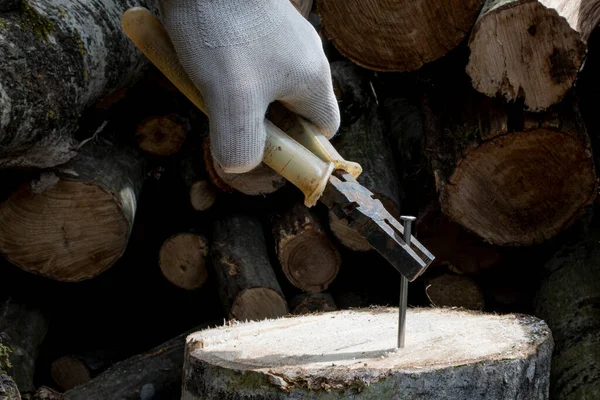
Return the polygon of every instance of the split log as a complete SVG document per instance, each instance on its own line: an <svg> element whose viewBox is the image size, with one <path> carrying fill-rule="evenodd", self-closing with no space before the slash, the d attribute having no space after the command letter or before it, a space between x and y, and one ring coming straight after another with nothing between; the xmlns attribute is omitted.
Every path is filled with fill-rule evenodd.
<svg viewBox="0 0 600 400"><path fill-rule="evenodd" d="M589 137L580 115L577 100L570 96L544 112L536 113L524 112L518 105L506 105L464 87L467 82L459 75L451 82L436 82L424 89L423 106L425 119L426 145L442 211L450 220L458 223L490 244L499 245L528 245L540 243L554 237L582 215L583 209L596 198L596 178Z"/></svg>
<svg viewBox="0 0 600 400"><path fill-rule="evenodd" d="M204 140L204 159L207 172L208 171L211 182L220 189L227 192L238 192L252 196L264 195L274 193L286 184L286 180L266 164L262 163L254 169L246 173L225 173L222 169L213 159L210 149L209 139Z"/></svg>
<svg viewBox="0 0 600 400"><path fill-rule="evenodd" d="M238 320L252 320L279 317L288 313L288 306L268 257L263 228L259 221L253 217L242 215L230 215L217 220L214 226L211 253L211 263L219 289L221 301L230 318Z"/></svg>
<svg viewBox="0 0 600 400"><path fill-rule="evenodd" d="M343 398L360 399L427 398L544 399L548 398L550 365L553 345L551 332L543 321L531 316L510 314L501 316L454 310L430 309L408 309L407 314L405 348L397 350L398 308L372 308L352 311L343 311L241 324L204 330L187 336L183 385L183 398L187 400L204 399L219 399L244 400L257 398L282 399L324 399Z"/></svg>
<svg viewBox="0 0 600 400"><path fill-rule="evenodd" d="M159 252L159 262L160 268L164 276L173 284L183 289L190 290L194 290L203 286L208 277L206 262L209 250L209 245L207 239L202 235L196 234L192 232L184 232L173 235L164 242Z"/></svg>
<svg viewBox="0 0 600 400"><path fill-rule="evenodd" d="M453 1L447 2L423 0L404 2L398 0L386 1L373 1L317 0L316 3L326 34L341 53L357 64L373 70L408 72L415 70L443 56L462 42L472 27L483 4L482 0Z"/></svg>
<svg viewBox="0 0 600 400"><path fill-rule="evenodd" d="M316 312L328 312L337 310L333 297L327 293L303 293L293 298L290 304L293 314L304 314Z"/></svg>
<svg viewBox="0 0 600 400"><path fill-rule="evenodd" d="M472 310L485 310L485 302L483 292L477 283L470 277L447 273L443 273L436 276L425 279L426 295L434 307L457 307Z"/></svg>
<svg viewBox="0 0 600 400"><path fill-rule="evenodd" d="M86 383L90 381L91 379L90 371L84 362L77 357L69 356L63 356L54 361L51 365L50 374L54 382L61 390L66 391Z"/></svg>
<svg viewBox="0 0 600 400"><path fill-rule="evenodd" d="M142 354L137 355L117 363L90 381L66 392L65 396L70 400L105 400L109 399L132 400L172 399L180 398L182 369L184 360L185 340L186 336L197 330L204 329L208 325L202 325L184 333Z"/></svg>
<svg viewBox="0 0 600 400"><path fill-rule="evenodd" d="M16 384L11 378L10 376L0 373L0 400L21 400L20 393Z"/></svg>
<svg viewBox="0 0 600 400"><path fill-rule="evenodd" d="M35 391L34 380L35 367L40 347L47 333L48 325L46 318L39 310L23 305L15 303L12 299L8 299L0 307L0 370L3 366L2 353L8 351L8 359L11 365L6 371L14 380L21 392Z"/></svg>
<svg viewBox="0 0 600 400"><path fill-rule="evenodd" d="M144 180L144 162L137 150L104 138L99 138L85 144L76 158L64 165L42 173L40 180L25 184L0 206L0 218L3 222L3 228L0 232L0 250L8 260L23 270L60 281L73 282L92 278L109 268L120 258L127 246L137 208L137 198Z"/></svg>
<svg viewBox="0 0 600 400"><path fill-rule="evenodd" d="M78 119L83 111L101 98L135 81L148 63L145 57L126 36L119 27L122 12L132 6L143 5L157 12L155 0L111 0L99 2L86 1L46 0L31 1L23 0L9 12L3 13L0 19L0 52L3 56L0 65L0 167L50 168L65 163L76 155L79 144L74 135L78 127Z"/></svg>
<svg viewBox="0 0 600 400"><path fill-rule="evenodd" d="M552 331L556 344L552 362L551 387L551 398L560 400L569 399L593 399L600 393L600 371L598 362L600 355L600 234L597 216L590 231L584 231L580 234L576 235L553 255L545 266L545 277L535 296L535 315L545 320Z"/></svg>
<svg viewBox="0 0 600 400"><path fill-rule="evenodd" d="M592 30L600 20L600 3L596 0L543 0L539 1L521 0L487 0L469 39L470 55L467 72L471 76L475 89L491 97L502 96L508 101L522 98L526 106L532 111L541 111L561 101L568 90L572 87L585 58L586 50L586 41Z"/></svg>
<svg viewBox="0 0 600 400"><path fill-rule="evenodd" d="M141 149L148 153L159 156L166 156L176 154L180 149L185 140L191 128L190 123L187 119L175 114L169 114L162 116L152 116L145 118L137 124L135 135L137 141Z"/></svg>
<svg viewBox="0 0 600 400"><path fill-rule="evenodd" d="M274 238L276 254L286 277L292 285L306 292L320 292L326 290L338 274L341 263L341 255L330 239L316 215L300 201L296 201L289 207L280 212L275 213L270 217L272 233Z"/></svg>
<svg viewBox="0 0 600 400"><path fill-rule="evenodd" d="M210 181L206 172L201 166L202 162L193 157L186 157L180 163L180 172L185 186L189 194L190 203L193 209L197 211L205 211L211 208L216 201L217 195L217 191L213 184Z"/></svg>

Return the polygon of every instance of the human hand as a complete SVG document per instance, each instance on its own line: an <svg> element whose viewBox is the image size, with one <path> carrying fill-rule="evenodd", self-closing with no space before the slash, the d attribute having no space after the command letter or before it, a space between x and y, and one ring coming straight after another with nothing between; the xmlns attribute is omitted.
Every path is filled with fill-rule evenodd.
<svg viewBox="0 0 600 400"><path fill-rule="evenodd" d="M203 95L210 122L210 141L213 158L226 173L243 173L252 170L262 162L266 138L264 119L269 104L277 100L291 110L315 124L327 138L331 138L339 128L340 120L339 108L334 94L329 64L316 31L288 0L160 0L163 23L169 34L182 65Z"/></svg>

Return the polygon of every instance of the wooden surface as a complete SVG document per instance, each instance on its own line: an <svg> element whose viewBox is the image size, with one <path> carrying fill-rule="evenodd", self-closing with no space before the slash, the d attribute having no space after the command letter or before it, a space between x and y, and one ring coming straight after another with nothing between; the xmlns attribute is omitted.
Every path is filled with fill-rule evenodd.
<svg viewBox="0 0 600 400"><path fill-rule="evenodd" d="M341 53L359 65L375 70L396 71L413 71L443 56L458 45L465 37L474 23L482 4L482 0L418 0L407 2L396 0L317 0L316 5L326 34Z"/></svg>
<svg viewBox="0 0 600 400"><path fill-rule="evenodd" d="M173 284L183 289L190 290L194 290L202 287L208 278L208 272L206 264L209 250L209 245L208 241L204 236L190 232L184 232L172 236L163 243L159 252L159 263L161 271L165 277Z"/></svg>
<svg viewBox="0 0 600 400"><path fill-rule="evenodd" d="M476 281L469 277L448 273L444 273L437 276L430 277L425 279L426 295L434 307L457 307L472 310L485 310L485 301L483 293Z"/></svg>
<svg viewBox="0 0 600 400"><path fill-rule="evenodd" d="M86 383L90 381L91 379L90 371L83 361L75 357L69 356L63 356L53 362L50 369L50 373L55 384L63 391L69 390Z"/></svg>
<svg viewBox="0 0 600 400"><path fill-rule="evenodd" d="M296 296L291 300L290 305L293 314L304 314L316 312L325 312L336 311L337 307L333 298L329 293L303 293Z"/></svg>
<svg viewBox="0 0 600 400"><path fill-rule="evenodd" d="M550 362L553 346L551 332L542 320L523 315L498 315L435 309L412 309L407 310L406 345L402 350L397 349L398 308L371 308L326 313L227 326L197 332L187 337L183 386L183 399L255 399L259 397L273 399L409 399L420 398L433 399L466 398L505 399L509 398L546 399L548 395Z"/></svg>
<svg viewBox="0 0 600 400"><path fill-rule="evenodd" d="M135 135L137 141L141 149L151 154L159 156L165 156L172 155L178 152L185 140L190 129L189 121L175 114L160 116L151 116L144 119L137 124Z"/></svg>

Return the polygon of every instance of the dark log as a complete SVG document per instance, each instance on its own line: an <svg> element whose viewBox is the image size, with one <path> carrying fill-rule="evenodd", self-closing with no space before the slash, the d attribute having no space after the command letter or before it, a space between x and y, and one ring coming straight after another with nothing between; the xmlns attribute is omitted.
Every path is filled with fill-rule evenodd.
<svg viewBox="0 0 600 400"><path fill-rule="evenodd" d="M105 400L110 399L129 400L180 399L185 337L198 330L206 328L208 325L202 325L186 332L142 354L137 355L117 363L90 381L66 392L65 396L70 400Z"/></svg>
<svg viewBox="0 0 600 400"><path fill-rule="evenodd" d="M275 192L284 186L286 182L284 178L269 167L266 164L262 163L253 170L246 173L227 173L222 170L217 163L215 163L210 150L210 142L208 138L204 141L204 159L207 172L208 171L211 182L220 189L226 192L239 192L246 195L255 196L270 194Z"/></svg>
<svg viewBox="0 0 600 400"><path fill-rule="evenodd" d="M183 398L187 400L212 399L246 400L257 399L401 399L547 399L552 351L552 334L543 321L528 315L496 315L446 309L407 309L406 348L397 350L398 308L370 308L366 309L314 314L225 326L194 333L187 338L183 379Z"/></svg>
<svg viewBox="0 0 600 400"><path fill-rule="evenodd" d="M291 300L290 305L293 314L304 314L318 312L328 312L337 310L337 306L336 306L332 296L328 293L303 293L296 296Z"/></svg>
<svg viewBox="0 0 600 400"><path fill-rule="evenodd" d="M550 259L545 266L543 280L535 296L535 315L545 320L552 331L556 343L552 362L551 385L551 398L559 400L570 399L594 399L600 392L600 370L598 361L600 357L600 233L597 213L589 228L578 231L574 229L567 241Z"/></svg>
<svg viewBox="0 0 600 400"><path fill-rule="evenodd" d="M471 277L447 273L443 273L436 276L425 277L425 281L426 295L434 307L457 307L472 310L485 310L485 302L483 292L477 283Z"/></svg>
<svg viewBox="0 0 600 400"><path fill-rule="evenodd" d="M537 113L524 112L518 105L508 105L490 99L467 87L469 81L458 74L451 82L438 80L423 86L423 109L425 118L426 148L442 211L450 220L458 223L490 244L501 245L529 245L543 242L554 237L579 217L587 205L591 204L596 196L597 186L589 136L580 116L577 99L571 97L543 112Z"/></svg>
<svg viewBox="0 0 600 400"><path fill-rule="evenodd" d="M316 0L317 9L322 21L326 34L342 54L357 64L370 69L388 71L414 71L443 56L462 42L472 27L483 4L482 0L454 1L424 0L402 2L398 0L384 1L376 1Z"/></svg>
<svg viewBox="0 0 600 400"><path fill-rule="evenodd" d="M341 263L340 253L330 239L314 211L308 208L299 200L287 206L283 206L281 212L276 212L270 217L272 233L274 238L276 253L284 273L288 280L296 287L307 292L320 292L326 290L336 277L339 271Z"/></svg>
<svg viewBox="0 0 600 400"><path fill-rule="evenodd" d="M183 232L174 235L167 239L161 247L159 254L159 262L160 268L164 276L173 284L183 289L190 290L194 290L203 286L207 279L208 275L206 263L209 250L208 240L202 235L191 232Z"/></svg>
<svg viewBox="0 0 600 400"><path fill-rule="evenodd" d="M20 393L16 384L10 376L0 373L0 400L21 400Z"/></svg>
<svg viewBox="0 0 600 400"><path fill-rule="evenodd" d="M217 189L209 180L208 175L203 167L203 162L194 157L186 157L180 161L180 170L183 182L189 194L190 203L193 209L197 211L205 211L212 207L216 201L217 195Z"/></svg>
<svg viewBox="0 0 600 400"><path fill-rule="evenodd" d="M61 390L66 391L91 381L91 376L90 371L83 360L73 356L63 356L53 362L50 369L50 374L54 382Z"/></svg>
<svg viewBox="0 0 600 400"><path fill-rule="evenodd" d="M8 299L0 307L0 370L4 369L3 353L8 352L8 359L11 367L6 368L6 373L12 377L21 392L35 391L34 377L39 348L47 334L48 323L45 317L38 309L15 303L12 299Z"/></svg>
<svg viewBox="0 0 600 400"><path fill-rule="evenodd" d="M145 118L137 124L135 135L137 141L141 149L148 153L159 156L166 156L175 154L179 151L187 136L191 128L190 123L186 118L176 114L168 114L163 116L152 116Z"/></svg>
<svg viewBox="0 0 600 400"><path fill-rule="evenodd" d="M584 60L586 52L586 41L593 28L600 20L600 2L596 0L543 0L539 1L519 0L487 0L469 39L470 55L467 71L471 77L475 88L490 97L501 96L508 101L522 98L526 106L532 111L541 111L561 101L567 92L573 85Z"/></svg>
<svg viewBox="0 0 600 400"><path fill-rule="evenodd" d="M230 318L238 320L253 320L279 317L288 313L288 306L276 277L268 256L263 228L259 221L253 217L242 215L228 215L217 220L214 226L211 250L211 263L220 292L220 299Z"/></svg>
<svg viewBox="0 0 600 400"><path fill-rule="evenodd" d="M9 2L8 11L0 15L0 53L2 57L0 64L0 167L29 167L48 168L67 162L76 155L79 145L78 140L74 137L82 112L103 97L134 82L148 63L145 57L126 36L120 27L121 14L129 7L143 5L156 12L155 0L109 0L100 2L86 1L40 0L36 1L20 0L15 8L15 2Z"/></svg>
<svg viewBox="0 0 600 400"><path fill-rule="evenodd" d="M74 282L92 278L109 268L120 258L127 246L136 213L137 199L144 181L144 163L138 150L106 138L97 138L85 144L75 159L50 171L43 172L39 180L22 185L8 200L0 205L0 218L3 222L3 228L0 234L0 250L8 260L23 270L60 281Z"/></svg>

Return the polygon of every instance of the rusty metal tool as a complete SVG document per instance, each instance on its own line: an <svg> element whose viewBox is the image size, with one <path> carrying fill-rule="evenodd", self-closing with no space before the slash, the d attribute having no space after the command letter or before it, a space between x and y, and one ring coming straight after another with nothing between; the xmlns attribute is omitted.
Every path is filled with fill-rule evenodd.
<svg viewBox="0 0 600 400"><path fill-rule="evenodd" d="M326 205L336 216L347 223L348 227L361 235L401 274L402 287L418 278L434 260L434 256L411 235L409 224L405 227L392 216L374 194L356 181L362 170L361 165L344 159L313 124L294 114L289 129L284 132L269 120L265 118L267 138L263 162L301 190L305 196L305 205L310 208L319 201ZM180 63L168 34L158 19L143 7L133 7L122 15L122 27L128 37L171 82L202 111L206 113L202 95L189 78ZM403 344L406 301L401 300L400 309L399 346L401 336ZM403 290L400 297L405 299L407 290Z"/></svg>

